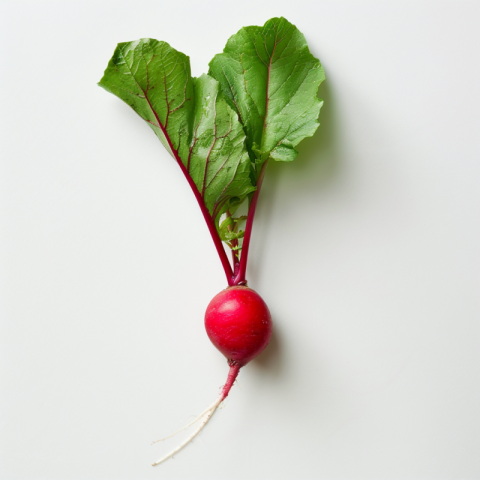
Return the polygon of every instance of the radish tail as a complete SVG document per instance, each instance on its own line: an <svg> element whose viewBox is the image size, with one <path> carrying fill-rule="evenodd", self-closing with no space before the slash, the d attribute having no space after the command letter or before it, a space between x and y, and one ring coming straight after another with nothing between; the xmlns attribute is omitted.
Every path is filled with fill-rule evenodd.
<svg viewBox="0 0 480 480"><path fill-rule="evenodd" d="M201 420L200 424L189 437L173 450L163 457L152 464L152 466L155 466L170 458L181 450L197 436L206 425L211 418L222 401L227 397L232 386L239 372L240 366L235 364L230 366L230 368L227 380L218 399L198 416L196 418L176 432L169 436L152 442L153 444L171 437L184 430L198 421Z"/></svg>
<svg viewBox="0 0 480 480"><path fill-rule="evenodd" d="M152 445L170 438L176 435L194 424L203 417L211 410L217 407L218 406L217 402L219 401L217 399L216 401L190 422L186 425L178 430L174 433L166 437L156 440L151 443Z"/></svg>

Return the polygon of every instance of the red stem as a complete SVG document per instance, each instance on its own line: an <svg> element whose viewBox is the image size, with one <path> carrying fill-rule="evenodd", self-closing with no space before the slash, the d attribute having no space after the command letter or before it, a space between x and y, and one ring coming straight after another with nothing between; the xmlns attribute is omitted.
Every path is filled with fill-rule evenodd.
<svg viewBox="0 0 480 480"><path fill-rule="evenodd" d="M240 369L240 365L236 364L231 364L227 380L222 390L221 397L222 397L222 401L227 397L232 386L238 375Z"/></svg>
<svg viewBox="0 0 480 480"><path fill-rule="evenodd" d="M193 192L201 210L208 227L210 233L226 275L229 286L234 285L234 278L233 271L216 228L215 224L202 198L198 189L183 163L178 154L178 150L174 149L166 129L161 122L156 112L153 108L148 97L147 92L145 92L145 97L152 111L156 118L159 127L162 131L175 158L190 186Z"/></svg>
<svg viewBox="0 0 480 480"><path fill-rule="evenodd" d="M268 162L268 158L262 166L257 181L256 186L257 188L252 198L252 201L249 207L243 244L238 273L235 271L234 285L238 285L240 283L246 284L246 271L249 247L251 234L256 207L266 168ZM266 93L265 115L263 123L263 133L265 134L267 123L269 99L270 76L272 63L277 43L277 38L275 38L275 42L268 66ZM262 134L262 146L263 144L263 136Z"/></svg>
<svg viewBox="0 0 480 480"><path fill-rule="evenodd" d="M216 248L226 276L229 287L234 285L234 281L232 268L225 251L212 217L208 211L193 180L187 171L176 151L174 151L175 157L180 167L191 187L194 193L210 232L211 236Z"/></svg>
<svg viewBox="0 0 480 480"><path fill-rule="evenodd" d="M249 209L246 224L244 238L241 253L239 268L237 273L233 281L233 285L237 285L246 282L246 269L247 265L250 241L253 224L258 198L263 181L268 162L268 158L263 164L258 177L255 193L254 194Z"/></svg>

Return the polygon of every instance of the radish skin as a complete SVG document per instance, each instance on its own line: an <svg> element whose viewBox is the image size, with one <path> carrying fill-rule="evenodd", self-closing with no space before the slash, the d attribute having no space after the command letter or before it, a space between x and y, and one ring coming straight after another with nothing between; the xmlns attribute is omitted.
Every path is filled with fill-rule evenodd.
<svg viewBox="0 0 480 480"><path fill-rule="evenodd" d="M262 352L269 342L272 332L271 316L268 307L258 293L246 286L233 286L222 291L213 298L207 308L205 316L205 328L210 339L214 345L227 358L229 365L238 364L241 368Z"/></svg>

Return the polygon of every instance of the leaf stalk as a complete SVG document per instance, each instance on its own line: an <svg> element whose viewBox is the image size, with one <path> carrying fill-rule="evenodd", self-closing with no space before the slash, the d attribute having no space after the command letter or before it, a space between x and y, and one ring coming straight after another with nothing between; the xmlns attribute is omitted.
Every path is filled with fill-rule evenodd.
<svg viewBox="0 0 480 480"><path fill-rule="evenodd" d="M166 129L160 120L156 112L151 105L151 104L146 93L145 97L151 109L155 116L159 126L163 133L168 143L170 149L175 159L180 167L192 190L198 203L203 215L223 267L229 287L234 285L234 274L221 240L212 217L209 212L197 187L182 161L177 151L173 146Z"/></svg>
<svg viewBox="0 0 480 480"><path fill-rule="evenodd" d="M262 165L257 181L256 187L249 209L246 223L245 232L238 271L233 281L233 285L237 285L246 282L246 272L250 242L254 218L257 204L266 169L268 162L268 158Z"/></svg>

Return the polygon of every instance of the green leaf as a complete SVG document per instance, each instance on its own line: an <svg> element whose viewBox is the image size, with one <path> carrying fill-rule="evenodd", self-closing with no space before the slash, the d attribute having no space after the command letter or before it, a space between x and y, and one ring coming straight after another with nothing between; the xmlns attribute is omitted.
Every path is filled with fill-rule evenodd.
<svg viewBox="0 0 480 480"><path fill-rule="evenodd" d="M268 158L280 161L293 161L297 154L295 147L304 138L313 135L319 124L317 120L322 102L317 96L318 87L325 77L323 69L319 61L310 53L304 36L297 28L282 17L269 19L263 27L255 26L245 27L229 39L223 53L216 55L210 63L209 75L221 82L221 88L231 107L237 110L247 136L247 146L251 156L256 159L257 177L260 165Z"/></svg>
<svg viewBox="0 0 480 480"><path fill-rule="evenodd" d="M217 219L231 206L235 206L242 202L250 192L254 191L249 175L250 169L250 160L245 145L245 134L235 111L230 108L223 96L219 91L219 83L205 74L195 80L195 111L193 135L186 162L187 169L201 193L212 216Z"/></svg>
<svg viewBox="0 0 480 480"><path fill-rule="evenodd" d="M220 224L219 233L222 240L226 242L231 242L232 240L236 240L240 239L244 237L245 232L241 230L238 232L238 224L243 221L247 220L247 216L234 217L232 216L227 216L224 221ZM242 248L238 247L234 249Z"/></svg>
<svg viewBox="0 0 480 480"><path fill-rule="evenodd" d="M219 217L230 207L235 208L255 189L250 178L251 164L245 145L245 133L236 113L228 104L220 90L218 82L206 74L197 79L191 77L189 57L171 47L168 43L150 39L142 39L137 41L122 43L118 45L99 85L120 98L133 108L151 127L172 156L183 165L185 172L193 181L218 230Z"/></svg>
<svg viewBox="0 0 480 480"><path fill-rule="evenodd" d="M99 84L104 89L114 94L131 106L152 128L172 156L176 150L188 147L194 110L194 87L190 72L190 65L188 57L172 48L168 43L149 39L143 39L133 42L119 43Z"/></svg>

